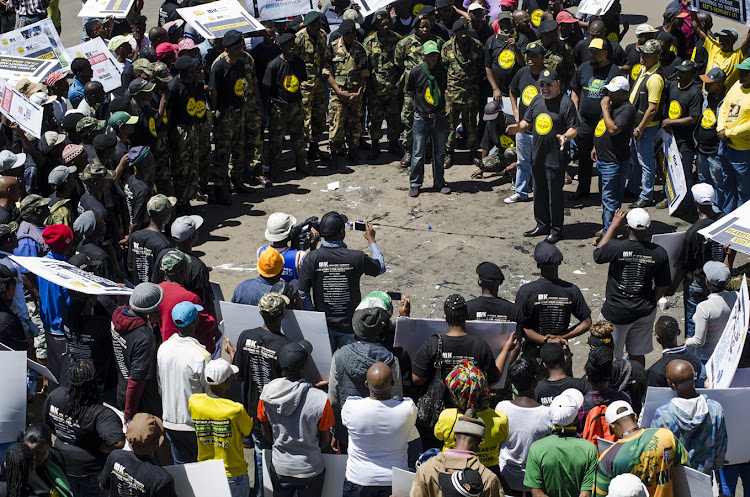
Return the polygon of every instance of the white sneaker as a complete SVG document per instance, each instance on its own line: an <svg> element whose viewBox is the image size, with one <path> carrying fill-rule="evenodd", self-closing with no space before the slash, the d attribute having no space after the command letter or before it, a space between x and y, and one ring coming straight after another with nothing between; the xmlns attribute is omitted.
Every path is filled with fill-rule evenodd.
<svg viewBox="0 0 750 497"><path fill-rule="evenodd" d="M519 202L525 202L529 200L528 197L524 197L517 193L515 193L512 195L504 199L504 203L509 204L511 204Z"/></svg>

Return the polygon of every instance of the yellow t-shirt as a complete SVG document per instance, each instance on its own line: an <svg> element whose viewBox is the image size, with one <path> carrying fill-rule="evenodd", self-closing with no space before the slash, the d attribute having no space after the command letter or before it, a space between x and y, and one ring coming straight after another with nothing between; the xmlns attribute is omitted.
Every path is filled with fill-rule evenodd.
<svg viewBox="0 0 750 497"><path fill-rule="evenodd" d="M647 80L648 102L659 104L661 100L662 91L664 87L664 81L661 75L657 74ZM648 76L654 74L661 64L657 63L648 70L645 67L641 66L641 71L633 85L629 99L631 103L635 103L636 98L639 92L638 91L642 81ZM649 127L660 125L660 120L654 119L646 126ZM635 124L640 124L640 121Z"/></svg>
<svg viewBox="0 0 750 497"><path fill-rule="evenodd" d="M736 82L729 90L719 110L719 114L716 127L717 131L725 130L726 136L731 139L730 146L738 151L750 150L750 88L744 88L740 82Z"/></svg>
<svg viewBox="0 0 750 497"><path fill-rule="evenodd" d="M489 408L477 413L477 417L483 420L485 424L486 434L484 439L480 445L477 454L480 462L487 467L499 465L499 446L509 437L507 417L504 412ZM454 408L442 410L434 429L435 438L444 442L443 451L455 448L455 442L453 438L453 429L461 414Z"/></svg>
<svg viewBox="0 0 750 497"><path fill-rule="evenodd" d="M242 404L227 399L201 394L193 394L189 400L189 406L195 429L198 443L198 462L210 460L223 459L227 477L241 476L247 473L247 463L244 457L242 435L249 435L252 429L253 423L252 419L245 410Z"/></svg>
<svg viewBox="0 0 750 497"><path fill-rule="evenodd" d="M704 43L704 47L708 54L708 59L706 72L716 65L722 69L726 75L726 79L725 84L727 88L731 88L734 83L738 80L739 70L734 66L744 61L744 56L741 49L739 48L729 52L722 51L719 42L710 36L706 36Z"/></svg>

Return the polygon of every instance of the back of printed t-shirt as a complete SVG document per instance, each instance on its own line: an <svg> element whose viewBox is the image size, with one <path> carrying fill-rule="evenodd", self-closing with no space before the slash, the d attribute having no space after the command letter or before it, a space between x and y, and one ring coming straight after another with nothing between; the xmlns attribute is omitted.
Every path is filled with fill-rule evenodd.
<svg viewBox="0 0 750 497"><path fill-rule="evenodd" d="M570 376L565 376L563 379L553 381L548 379L539 380L535 389L535 399L540 403L548 407L554 398L559 395L568 388L575 388L585 395L591 391L591 385L584 379L575 378Z"/></svg>
<svg viewBox="0 0 750 497"><path fill-rule="evenodd" d="M442 347L442 357L443 363L439 372L442 378L446 377L453 369L457 365L461 364L463 360L473 361L475 365L485 373L489 385L492 385L500 379L500 374L495 364L495 358L488 344L480 338L472 335L458 336L448 336L441 333ZM437 335L432 335L420 347L412 363L412 372L421 378L431 379L436 372L435 363L437 354L438 340Z"/></svg>
<svg viewBox="0 0 750 497"><path fill-rule="evenodd" d="M115 450L108 457L104 468L99 476L99 482L102 487L109 490L110 497L176 497L172 476L155 462L149 458L135 455L133 452L124 450Z"/></svg>
<svg viewBox="0 0 750 497"><path fill-rule="evenodd" d="M515 304L500 297L480 296L467 302L467 306L470 320L505 321L517 321Z"/></svg>
<svg viewBox="0 0 750 497"><path fill-rule="evenodd" d="M562 335L566 333L570 325L571 315L582 321L590 316L591 312L580 290L576 285L559 279L549 280L543 278L523 285L519 290L515 300L519 315L519 324L524 328L531 329L542 335Z"/></svg>
<svg viewBox="0 0 750 497"><path fill-rule="evenodd" d="M133 233L129 240L128 258L127 263L128 268L132 270L133 284L136 285L142 282L146 282L150 281L156 257L161 251L173 247L169 240L164 234L148 229L143 229Z"/></svg>

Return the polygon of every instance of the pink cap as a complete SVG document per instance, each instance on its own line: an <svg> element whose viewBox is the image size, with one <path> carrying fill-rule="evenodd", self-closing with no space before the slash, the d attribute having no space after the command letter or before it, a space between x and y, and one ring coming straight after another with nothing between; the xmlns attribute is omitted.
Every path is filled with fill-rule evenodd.
<svg viewBox="0 0 750 497"><path fill-rule="evenodd" d="M502 7L514 7L518 4L517 0L500 0L502 1L500 3Z"/></svg>
<svg viewBox="0 0 750 497"><path fill-rule="evenodd" d="M170 53L175 53L178 49L178 45L173 44L166 42L159 44L156 48L156 54L158 58L162 58Z"/></svg>
<svg viewBox="0 0 750 497"><path fill-rule="evenodd" d="M181 52L184 50L189 50L197 48L197 47L192 39L188 38L183 38L179 43L177 46L178 47L178 51Z"/></svg>
<svg viewBox="0 0 750 497"><path fill-rule="evenodd" d="M48 86L52 86L56 84L59 80L65 79L66 75L66 74L59 72L53 72L49 74L45 80L45 82Z"/></svg>
<svg viewBox="0 0 750 497"><path fill-rule="evenodd" d="M557 14L556 19L555 19L558 24L563 23L570 23L570 24L578 22L576 18L572 16L569 12L565 11L562 11Z"/></svg>

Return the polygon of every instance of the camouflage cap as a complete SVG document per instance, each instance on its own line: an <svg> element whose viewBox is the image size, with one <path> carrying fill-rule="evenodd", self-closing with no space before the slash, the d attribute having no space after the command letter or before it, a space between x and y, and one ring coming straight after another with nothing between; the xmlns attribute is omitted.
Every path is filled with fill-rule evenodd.
<svg viewBox="0 0 750 497"><path fill-rule="evenodd" d="M272 317L276 317L284 313L286 306L290 303L290 299L286 296L281 294L272 292L264 294L259 301L258 305L260 313L269 315Z"/></svg>
<svg viewBox="0 0 750 497"><path fill-rule="evenodd" d="M140 58L135 60L132 65L134 72L143 72L150 76L152 75L152 68L151 63L148 59L144 58Z"/></svg>
<svg viewBox="0 0 750 497"><path fill-rule="evenodd" d="M114 179L114 172L106 168L104 165L96 163L90 163L92 164L87 164L80 175L81 180L85 182L94 181L98 179L105 179L110 180Z"/></svg>
<svg viewBox="0 0 750 497"><path fill-rule="evenodd" d="M640 51L647 54L659 54L661 51L661 47L660 43L656 40L651 39L646 42L646 43L640 46Z"/></svg>
<svg viewBox="0 0 750 497"><path fill-rule="evenodd" d="M105 129L106 125L106 121L87 116L81 119L76 125L76 132L80 135L84 135L95 131L99 131Z"/></svg>
<svg viewBox="0 0 750 497"><path fill-rule="evenodd" d="M176 204L177 200L175 197L168 197L162 194L157 194L150 198L147 204L147 211L150 213L160 213L167 209L171 209Z"/></svg>
<svg viewBox="0 0 750 497"><path fill-rule="evenodd" d="M191 257L188 255L178 250L173 250L163 256L160 265L161 269L169 274L179 271L186 267L187 264L191 262Z"/></svg>
<svg viewBox="0 0 750 497"><path fill-rule="evenodd" d="M20 202L19 209L22 215L30 212L39 207L49 205L49 199L41 196L37 194L32 194L27 196Z"/></svg>
<svg viewBox="0 0 750 497"><path fill-rule="evenodd" d="M156 79L162 82L167 83L171 81L172 77L166 64L162 62L155 62L151 64L152 76Z"/></svg>

